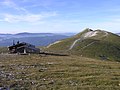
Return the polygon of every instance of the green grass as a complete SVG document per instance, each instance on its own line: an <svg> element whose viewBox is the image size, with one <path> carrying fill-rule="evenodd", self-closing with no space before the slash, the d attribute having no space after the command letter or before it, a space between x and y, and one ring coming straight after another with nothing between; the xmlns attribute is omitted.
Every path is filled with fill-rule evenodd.
<svg viewBox="0 0 120 90"><path fill-rule="evenodd" d="M71 52L71 54L80 55L87 57L95 58L100 59L102 59L100 56L104 55L106 57L106 61L108 59L109 60L113 60L120 61L120 45L116 45L109 42L101 41L94 40L88 39L84 40L81 44L80 42L80 46L78 42L78 46L77 44L76 46ZM92 43L93 42L95 43L90 46L85 48L82 48L86 46L90 43Z"/></svg>
<svg viewBox="0 0 120 90"><path fill-rule="evenodd" d="M119 90L120 86L120 63L118 62L105 61L92 59L83 57L75 56L48 56L42 57L38 55L23 56L13 55L0 55L0 85L1 87L5 86L7 87L11 87L10 90Z"/></svg>
<svg viewBox="0 0 120 90"><path fill-rule="evenodd" d="M99 30L96 30L100 32L96 35L96 36L84 39L85 40L79 41L77 42L74 47L70 50L69 49L71 45L72 45L74 41L80 38L81 36L82 35L90 30L88 29L84 30L83 32L79 33L76 35L72 37L67 39L61 40L61 42L53 45L51 47L47 48L47 50L55 52L62 52L69 53L71 55L75 55L87 57L92 58L98 59L113 60L120 61L120 36L114 34L109 32L106 32L109 34L105 35L107 34L103 31ZM92 43L91 45L89 44ZM90 46L87 46L88 45Z"/></svg>

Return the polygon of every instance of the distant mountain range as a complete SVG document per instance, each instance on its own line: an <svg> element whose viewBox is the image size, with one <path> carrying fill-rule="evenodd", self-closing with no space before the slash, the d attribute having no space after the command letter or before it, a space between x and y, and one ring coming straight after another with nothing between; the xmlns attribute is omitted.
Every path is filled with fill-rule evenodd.
<svg viewBox="0 0 120 90"><path fill-rule="evenodd" d="M0 46L8 46L12 44L13 43L13 39L16 43L17 41L30 43L37 46L46 46L50 44L51 43L55 42L55 41L67 38L75 34L76 33L34 33L22 32L24 33L10 34L0 34Z"/></svg>
<svg viewBox="0 0 120 90"><path fill-rule="evenodd" d="M84 57L95 58L105 60L115 60L120 61L120 36L117 35L110 32L105 31L101 30L95 30L89 29L85 29L84 31L79 33L76 35L66 39L58 41L53 43L48 46L47 47L46 49L50 51L63 52L68 53L74 55L82 56Z"/></svg>
<svg viewBox="0 0 120 90"><path fill-rule="evenodd" d="M120 33L118 33L116 34L120 36Z"/></svg>

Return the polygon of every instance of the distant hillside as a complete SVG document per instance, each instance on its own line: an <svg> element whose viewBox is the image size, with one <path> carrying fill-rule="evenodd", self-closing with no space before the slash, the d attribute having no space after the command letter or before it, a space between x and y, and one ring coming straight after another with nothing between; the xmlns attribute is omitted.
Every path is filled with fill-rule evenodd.
<svg viewBox="0 0 120 90"><path fill-rule="evenodd" d="M118 33L116 34L120 36L120 33Z"/></svg>
<svg viewBox="0 0 120 90"><path fill-rule="evenodd" d="M12 44L13 40L17 42L18 40L22 42L27 42L33 44L37 46L46 46L50 44L51 43L55 42L55 41L67 38L75 34L69 33L34 33L22 32L24 33L12 34L0 34L0 46L8 46Z"/></svg>
<svg viewBox="0 0 120 90"><path fill-rule="evenodd" d="M28 35L35 36L33 35L37 36L36 35L42 36L46 36L49 35L47 36L54 35L54 33L33 33L24 32L15 34L14 35L20 36L18 35L30 36Z"/></svg>
<svg viewBox="0 0 120 90"><path fill-rule="evenodd" d="M94 31L90 29L85 29L83 32L79 33L76 35L67 39L65 39L60 41L54 42L56 43L51 44L48 46L47 47L48 50L52 51L67 52L71 54L83 56L87 57L96 58L104 60L116 60L120 61L120 36L117 35L106 31L100 30L96 30Z"/></svg>

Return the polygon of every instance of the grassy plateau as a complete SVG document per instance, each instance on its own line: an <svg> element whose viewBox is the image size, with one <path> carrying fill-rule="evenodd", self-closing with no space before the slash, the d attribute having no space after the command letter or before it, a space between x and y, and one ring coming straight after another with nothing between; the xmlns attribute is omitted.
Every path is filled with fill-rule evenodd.
<svg viewBox="0 0 120 90"><path fill-rule="evenodd" d="M111 61L97 60L94 59L77 56L50 56L30 55L15 55L1 54L0 57L0 90L8 90L6 89L15 90L120 90L120 62Z"/></svg>

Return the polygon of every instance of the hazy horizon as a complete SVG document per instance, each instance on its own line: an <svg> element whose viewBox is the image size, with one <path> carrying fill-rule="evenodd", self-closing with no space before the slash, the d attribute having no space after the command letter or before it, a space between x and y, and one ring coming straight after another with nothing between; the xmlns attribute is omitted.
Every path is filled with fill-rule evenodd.
<svg viewBox="0 0 120 90"><path fill-rule="evenodd" d="M27 33L34 33L32 34L37 33L57 33L55 34L59 33L57 34L63 34L67 33L76 34L82 32L84 30L86 29L84 29L79 32L35 32L27 31L29 32L24 31L20 32L16 32L10 33L12 32L6 32L8 33L4 32L2 33L1 31L0 34L14 34ZM118 31L119 32L115 32L107 31L112 33L119 34L120 32ZM104 30L102 31L106 31L108 30ZM97 30L96 28L95 30Z"/></svg>
<svg viewBox="0 0 120 90"><path fill-rule="evenodd" d="M0 33L9 33L13 34L23 32L42 33L67 33L71 32L76 33L80 32L86 28L90 28L94 30L99 29L104 30L115 33L119 33L120 25L120 1L118 0L72 0L0 0Z"/></svg>
<svg viewBox="0 0 120 90"><path fill-rule="evenodd" d="M10 33L1 33L0 31L0 34L15 34L28 33L34 33L32 34L37 33L35 34L44 33L49 33L53 34L51 33L55 34L53 33L58 34L56 33L61 34L65 34L66 33L71 34L75 34L80 32L22 32Z"/></svg>

